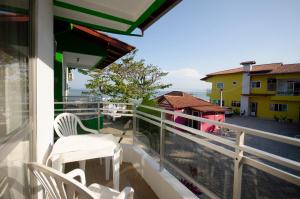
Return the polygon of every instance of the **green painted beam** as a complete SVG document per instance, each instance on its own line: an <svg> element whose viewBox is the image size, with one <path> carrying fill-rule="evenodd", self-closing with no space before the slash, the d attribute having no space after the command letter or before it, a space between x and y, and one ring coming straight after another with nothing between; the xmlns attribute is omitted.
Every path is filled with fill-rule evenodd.
<svg viewBox="0 0 300 199"><path fill-rule="evenodd" d="M139 34L135 34L127 33L127 31L123 31L117 30L110 28L109 28L102 26L88 23L72 19L56 16L55 17L56 19L66 21L75 24L84 26L90 28L103 31L106 32L117 34L125 35L130 36L137 36L141 37L143 35Z"/></svg>
<svg viewBox="0 0 300 199"><path fill-rule="evenodd" d="M106 19L113 21L114 21L130 25L133 25L134 23L134 22L129 20L118 17L104 13L97 11L82 7L81 7L71 4L59 1L60 0L54 0L54 5L60 7L76 11L91 15Z"/></svg>
<svg viewBox="0 0 300 199"><path fill-rule="evenodd" d="M155 0L157 1L153 2L151 6L140 16L137 20L127 31L128 34L132 32L133 31L149 17L150 17L152 13L158 9L165 1L166 0Z"/></svg>

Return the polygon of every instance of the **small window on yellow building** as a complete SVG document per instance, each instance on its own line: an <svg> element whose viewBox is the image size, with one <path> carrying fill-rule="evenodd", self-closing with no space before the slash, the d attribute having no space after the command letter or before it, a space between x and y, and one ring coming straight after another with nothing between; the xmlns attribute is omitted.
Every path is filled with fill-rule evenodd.
<svg viewBox="0 0 300 199"><path fill-rule="evenodd" d="M287 104L270 104L270 110L273 111L282 112L286 112L287 110Z"/></svg>

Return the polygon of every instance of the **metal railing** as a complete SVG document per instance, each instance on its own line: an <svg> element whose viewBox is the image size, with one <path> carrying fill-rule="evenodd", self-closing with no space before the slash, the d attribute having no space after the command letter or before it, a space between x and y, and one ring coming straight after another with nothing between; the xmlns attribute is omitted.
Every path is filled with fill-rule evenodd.
<svg viewBox="0 0 300 199"><path fill-rule="evenodd" d="M55 105L54 114L56 116L61 113L64 112L74 113L80 117L80 119L86 119L86 120L95 118L96 117L98 122L97 127L98 127L98 131L100 131L100 119L101 115L107 115L113 117L131 117L133 116L133 112L132 108L128 109L126 108L128 107L132 107L133 105L129 103L119 103L107 102L99 101L95 102L77 101L69 101L67 102L55 102L54 105ZM125 108L121 108L120 109L121 105L127 107L124 109ZM108 107L108 105L112 105L116 107Z"/></svg>
<svg viewBox="0 0 300 199"><path fill-rule="evenodd" d="M142 143L139 137L143 133L140 124L140 120L147 124L156 126L159 130L158 142L159 146L157 150L149 149L152 153L157 153L161 171L165 169L171 170L190 182L210 198L232 198L237 199L241 198L243 181L248 180L244 175L247 170L243 172L243 167L248 166L255 169L256 177L261 172L271 175L281 180L298 188L294 193L298 194L300 189L300 158L293 159L252 146L245 143L245 137L248 136L256 137L269 142L274 142L284 144L290 147L294 147L299 150L300 144L300 140L298 139L249 128L239 126L198 117L181 113L148 106L141 105L137 107L133 104L127 103L95 102L57 102L56 105L81 104L89 105L93 104L96 107L87 107L83 108L75 107L70 108L66 107L59 109L55 109L56 112L67 111L73 111L80 115L95 114L99 115L108 113L109 109L104 106L106 104L121 104L126 105L126 109L117 110L124 116L133 117L133 144L139 147ZM181 139L188 140L188 143L194 143L201 147L208 149L232 160L233 164L233 182L229 185L230 191L224 189L223 195L217 192L210 187L188 174L188 172L168 159L170 152L166 150L166 139L170 134L176 135ZM176 122L170 119L170 115L213 125L224 131L234 134L233 138L219 135L198 130ZM254 183L254 186L262 186ZM258 182L254 178L253 182ZM263 190L267 192L272 190ZM220 156L216 156L215 159Z"/></svg>

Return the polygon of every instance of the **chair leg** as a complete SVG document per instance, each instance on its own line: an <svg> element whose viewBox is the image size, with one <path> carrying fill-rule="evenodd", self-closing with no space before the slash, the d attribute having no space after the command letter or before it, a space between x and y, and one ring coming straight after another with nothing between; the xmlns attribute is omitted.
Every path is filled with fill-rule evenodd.
<svg viewBox="0 0 300 199"><path fill-rule="evenodd" d="M83 161L79 161L79 165L80 169L82 169L84 172L85 170L86 161L85 160Z"/></svg>
<svg viewBox="0 0 300 199"><path fill-rule="evenodd" d="M118 190L119 192L119 181L120 175L119 177L120 173L119 174L120 166L120 162L121 150L117 151L119 152L115 152L115 153L112 160L113 174L113 181L114 189Z"/></svg>
<svg viewBox="0 0 300 199"><path fill-rule="evenodd" d="M105 159L105 166L106 176L106 180L109 180L110 168L110 158L108 157L106 158Z"/></svg>

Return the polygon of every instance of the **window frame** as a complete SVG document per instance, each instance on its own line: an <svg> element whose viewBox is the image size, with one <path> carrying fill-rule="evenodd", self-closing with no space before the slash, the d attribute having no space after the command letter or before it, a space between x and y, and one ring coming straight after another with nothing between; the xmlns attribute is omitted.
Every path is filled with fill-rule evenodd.
<svg viewBox="0 0 300 199"><path fill-rule="evenodd" d="M220 89L224 89L224 83L222 82L217 82L216 84L216 88ZM219 85L222 84L222 87L217 86Z"/></svg>
<svg viewBox="0 0 300 199"><path fill-rule="evenodd" d="M261 87L261 81L251 81L251 88L256 89L262 88ZM253 87L254 82L256 85L256 87ZM259 83L259 87L257 87L257 83Z"/></svg>
<svg viewBox="0 0 300 199"><path fill-rule="evenodd" d="M270 109L271 111L280 112L287 112L288 110L288 104L273 103L270 104Z"/></svg>

